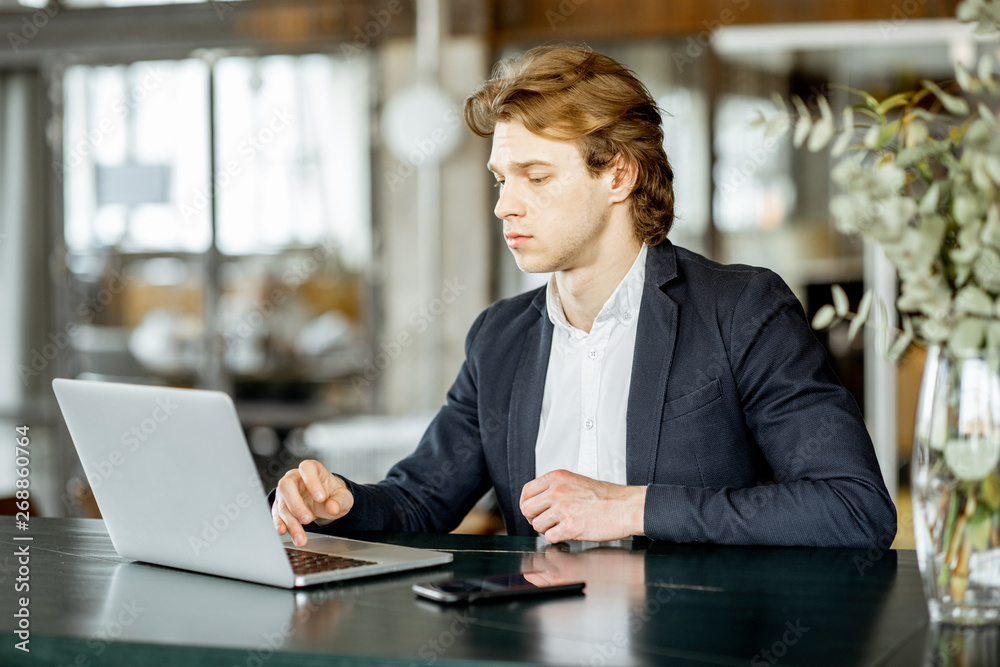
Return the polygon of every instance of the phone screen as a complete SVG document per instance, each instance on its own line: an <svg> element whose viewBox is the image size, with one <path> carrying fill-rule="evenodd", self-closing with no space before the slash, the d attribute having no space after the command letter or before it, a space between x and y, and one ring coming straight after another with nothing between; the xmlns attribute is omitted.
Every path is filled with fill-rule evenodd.
<svg viewBox="0 0 1000 667"><path fill-rule="evenodd" d="M525 575L530 572L469 579L463 579L414 585L412 590L419 595L436 601L452 603L501 598L506 598L581 591L584 587L584 582L573 582L558 584L536 584L528 580Z"/></svg>

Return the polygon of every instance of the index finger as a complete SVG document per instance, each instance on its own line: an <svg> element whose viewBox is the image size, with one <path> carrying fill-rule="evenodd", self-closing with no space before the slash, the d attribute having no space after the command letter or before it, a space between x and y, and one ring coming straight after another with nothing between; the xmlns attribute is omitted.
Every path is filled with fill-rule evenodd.
<svg viewBox="0 0 1000 667"><path fill-rule="evenodd" d="M329 495L331 490L331 473L320 462L313 460L304 460L298 467L301 478L304 485L308 491L316 501L321 503L325 502Z"/></svg>
<svg viewBox="0 0 1000 667"><path fill-rule="evenodd" d="M523 486L519 504L523 504L524 501L537 495L545 491L549 485L548 479L544 475L528 482Z"/></svg>

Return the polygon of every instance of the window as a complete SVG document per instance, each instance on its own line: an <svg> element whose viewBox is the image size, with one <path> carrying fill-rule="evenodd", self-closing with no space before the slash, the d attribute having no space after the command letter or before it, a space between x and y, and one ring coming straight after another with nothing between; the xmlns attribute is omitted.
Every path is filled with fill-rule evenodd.
<svg viewBox="0 0 1000 667"><path fill-rule="evenodd" d="M64 74L64 155L56 170L64 181L66 239L75 317L84 334L76 337L81 372L108 376L147 377L179 384L200 384L216 358L237 395L247 383L295 384L298 402L356 403L371 393L348 385L366 353L372 325L366 279L372 259L368 68L366 59L306 55L222 58L212 65L201 59L70 66ZM82 307L112 293L99 308ZM339 393L329 388L339 382L349 388Z"/></svg>

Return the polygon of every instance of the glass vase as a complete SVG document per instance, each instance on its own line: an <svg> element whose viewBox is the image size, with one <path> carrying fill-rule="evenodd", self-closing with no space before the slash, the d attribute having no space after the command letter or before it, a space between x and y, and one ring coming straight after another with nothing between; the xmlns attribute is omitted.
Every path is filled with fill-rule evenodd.
<svg viewBox="0 0 1000 667"><path fill-rule="evenodd" d="M931 621L960 624L1000 623L1000 436L1000 352L982 350L961 354L935 346L928 350L917 407L911 481L917 554Z"/></svg>

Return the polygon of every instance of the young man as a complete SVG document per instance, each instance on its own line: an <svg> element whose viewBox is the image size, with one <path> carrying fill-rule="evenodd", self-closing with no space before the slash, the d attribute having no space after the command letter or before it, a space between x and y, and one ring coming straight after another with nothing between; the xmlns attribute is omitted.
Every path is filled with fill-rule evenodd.
<svg viewBox="0 0 1000 667"><path fill-rule="evenodd" d="M654 101L633 74L612 59L583 48L543 47L500 65L496 74L466 101L466 122L475 133L494 140L489 165L500 191L496 210L508 246L522 271L554 273L547 287L496 303L478 317L467 336L465 361L442 409L413 454L396 465L379 485L359 485L330 473L317 461L306 461L283 477L271 498L276 529L304 545L307 530L344 534L366 530L447 531L453 529L481 496L493 486L510 535L543 534L551 543L571 539L599 541L642 535L661 540L754 544L872 547L894 537L897 519L858 408L827 365L825 352L810 332L800 305L781 279L765 269L717 264L666 241L673 217L672 171L662 148L661 118Z"/></svg>

